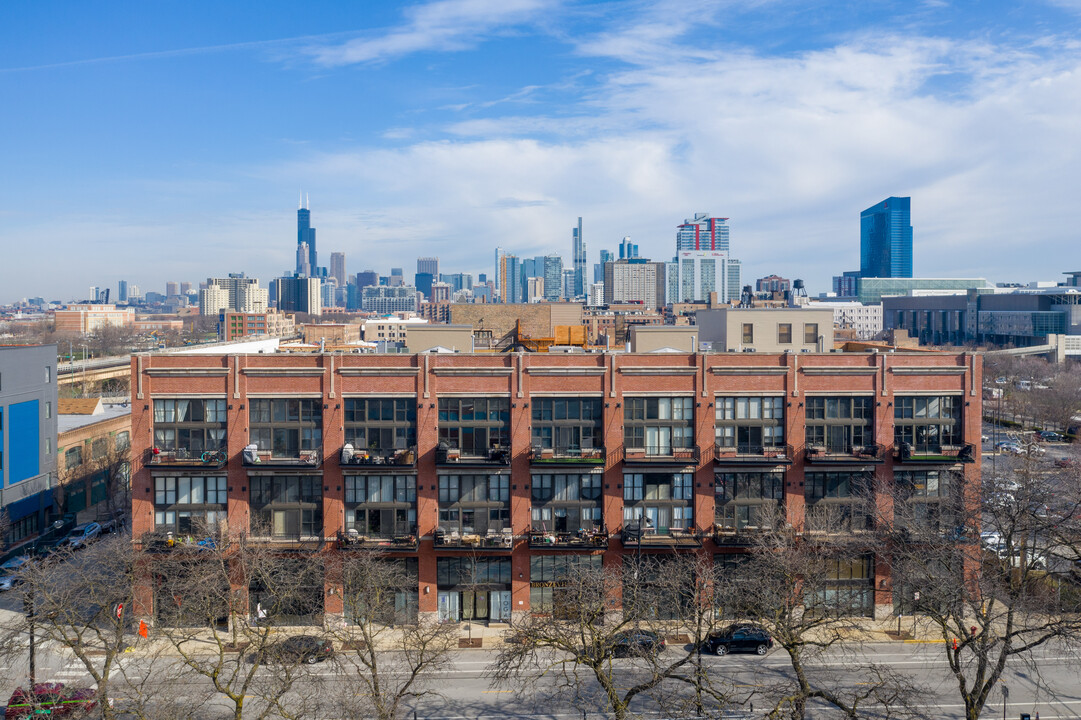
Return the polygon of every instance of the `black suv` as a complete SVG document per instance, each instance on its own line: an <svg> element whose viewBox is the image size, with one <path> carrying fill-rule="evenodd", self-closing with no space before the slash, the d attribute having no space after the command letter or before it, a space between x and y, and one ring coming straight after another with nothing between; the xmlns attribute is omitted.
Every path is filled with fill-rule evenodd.
<svg viewBox="0 0 1081 720"><path fill-rule="evenodd" d="M303 662L312 664L331 658L334 652L332 642L315 636L301 635L289 637L282 641L272 644L261 652L259 658L261 663L280 663Z"/></svg>
<svg viewBox="0 0 1081 720"><path fill-rule="evenodd" d="M628 630L616 634L613 638L612 650L615 657L650 657L664 651L666 646L665 640L653 632L645 630Z"/></svg>
<svg viewBox="0 0 1081 720"><path fill-rule="evenodd" d="M765 655L774 643L767 630L761 627L753 625L732 625L722 630L711 633L704 642L704 648L718 655L724 655L730 652L754 652L759 655Z"/></svg>

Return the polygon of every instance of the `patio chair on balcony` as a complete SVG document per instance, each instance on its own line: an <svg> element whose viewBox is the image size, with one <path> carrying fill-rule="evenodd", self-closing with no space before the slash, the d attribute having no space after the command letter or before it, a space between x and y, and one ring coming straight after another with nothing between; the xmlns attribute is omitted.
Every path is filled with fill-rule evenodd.
<svg viewBox="0 0 1081 720"><path fill-rule="evenodd" d="M513 546L513 530L510 528L503 528L502 533L501 541L503 546L509 548Z"/></svg>

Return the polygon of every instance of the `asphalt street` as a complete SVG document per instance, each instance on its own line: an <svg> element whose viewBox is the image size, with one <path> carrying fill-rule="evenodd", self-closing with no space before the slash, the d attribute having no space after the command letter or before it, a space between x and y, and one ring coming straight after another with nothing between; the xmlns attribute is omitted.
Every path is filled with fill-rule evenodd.
<svg viewBox="0 0 1081 720"><path fill-rule="evenodd" d="M494 686L490 680L495 652L483 650L456 651L450 666L433 679L432 687L439 695L426 697L408 706L423 720L450 720L510 718L515 720L602 719L599 688L587 677L577 696L550 678L531 678L528 687L512 685ZM917 704L934 718L962 718L963 712L955 680L946 667L941 643L867 643L855 651L831 652L813 663L809 674L832 689L856 689L870 681L866 668L872 663L889 667L923 685ZM1018 719L1023 712L1044 720L1081 717L1081 657L1052 647L1039 650L1033 668L1015 660L1008 668L1002 684L1010 689L1004 717ZM771 685L792 675L786 654L774 648L768 656L740 655L722 657L704 656L703 662L711 678L742 697L753 699ZM133 654L122 657L121 664L128 675L150 677L142 690L164 703L197 703L208 697L208 682L181 670L177 658L152 659ZM310 702L312 697L346 697L361 685L345 666L330 662L301 668L295 702ZM91 683L83 665L67 653L45 650L39 654L38 681L61 681L79 686ZM625 688L643 675L640 660L615 660L620 687ZM631 706L640 717L661 717L658 705L646 694ZM11 658L0 669L8 679L25 678L26 664ZM996 689L983 714L991 719L1003 716L1003 695ZM811 710L810 717L835 717L836 713L818 705ZM259 677L269 680L279 669L260 668ZM688 694L686 689L672 685L663 692ZM882 715L881 708L867 707L866 717ZM671 647L665 654L666 659L676 660L679 650ZM760 697L756 707L762 711L764 703ZM223 706L219 699L210 705Z"/></svg>

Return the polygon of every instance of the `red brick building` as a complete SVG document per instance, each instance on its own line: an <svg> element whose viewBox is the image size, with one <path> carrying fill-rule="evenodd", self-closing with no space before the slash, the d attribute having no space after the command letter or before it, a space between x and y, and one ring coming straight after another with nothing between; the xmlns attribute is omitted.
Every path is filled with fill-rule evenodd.
<svg viewBox="0 0 1081 720"><path fill-rule="evenodd" d="M981 359L972 353L853 354L531 354L134 356L132 362L133 529L136 540L149 531L186 534L193 519L227 520L230 532L245 531L288 549L300 546L332 553L353 547L378 547L416 568L419 586L402 603L445 618L497 619L550 602L551 569L573 557L614 565L627 552L705 552L724 564L758 527L762 507L781 507L789 522L802 527L807 506L847 503L853 487L868 479L904 481L934 492L959 478L976 484L980 468ZM894 608L887 564L869 556L838 580L866 614L886 615ZM326 614L342 613L341 595L328 584L321 594ZM461 581L466 563L483 565L484 588Z"/></svg>

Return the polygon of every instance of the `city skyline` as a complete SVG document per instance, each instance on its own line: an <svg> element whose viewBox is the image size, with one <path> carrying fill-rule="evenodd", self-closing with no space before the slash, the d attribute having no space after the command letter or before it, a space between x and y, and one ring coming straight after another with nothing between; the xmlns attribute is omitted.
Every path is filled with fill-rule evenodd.
<svg viewBox="0 0 1081 720"><path fill-rule="evenodd" d="M0 176L0 238L8 254L0 274L4 303L32 296L76 300L91 285L116 289L121 278L150 289L178 276L192 279L241 271L266 280L297 264L289 208L301 187L314 201L320 245L381 269L438 254L448 269L491 274L494 247L523 258L559 252L570 267L566 227L581 215L590 228L588 266L629 234L647 258L668 259L673 224L701 208L730 218L746 278L776 273L827 291L832 274L859 261L857 212L886 196L912 196L920 206L914 274L1026 281L1059 276L1043 258L1069 254L1078 217L1069 193L1078 173L1068 151L1079 140L1073 108L1081 98L1081 16L1075 3L1038 2L1008 13L984 4L885 4L855 8L720 3L580 3L539 0L444 0L418 4L372 3L360 8L267 4L257 15L238 7L220 11L213 27L201 21L211 9L87 4L69 8L62 23L46 7L22 4L0 7L0 89L21 103L0 125L12 142L7 161L20 172ZM1020 252L1017 236L1039 241L1044 253Z"/></svg>

